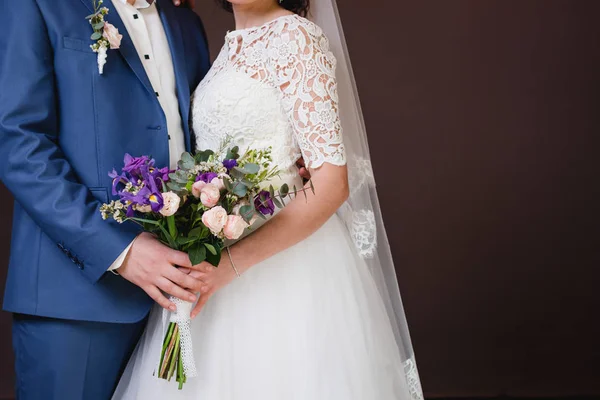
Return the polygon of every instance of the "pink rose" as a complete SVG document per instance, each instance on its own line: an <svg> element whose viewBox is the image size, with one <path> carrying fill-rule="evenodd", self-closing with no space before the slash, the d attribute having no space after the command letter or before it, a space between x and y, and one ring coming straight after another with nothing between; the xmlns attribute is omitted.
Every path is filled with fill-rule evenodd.
<svg viewBox="0 0 600 400"><path fill-rule="evenodd" d="M209 183L204 186L201 190L200 199L202 204L206 207L211 208L215 206L219 202L221 194L219 188L213 184Z"/></svg>
<svg viewBox="0 0 600 400"><path fill-rule="evenodd" d="M241 236L248 225L241 216L235 215L230 215L227 217L227 221L223 229L223 232L226 238L232 240L238 239Z"/></svg>
<svg viewBox="0 0 600 400"><path fill-rule="evenodd" d="M119 32L117 28L113 25L105 21L104 26L103 36L109 43L111 49L119 49L121 42L123 36Z"/></svg>
<svg viewBox="0 0 600 400"><path fill-rule="evenodd" d="M220 175L212 179L210 183L218 187L220 191L225 189L224 181L223 180L226 175L227 174L218 174Z"/></svg>
<svg viewBox="0 0 600 400"><path fill-rule="evenodd" d="M194 183L192 187L192 193L194 197L199 198L200 198L202 188L207 184L206 182L202 181L198 181Z"/></svg>
<svg viewBox="0 0 600 400"><path fill-rule="evenodd" d="M202 217L202 221L205 226L210 229L212 233L216 235L220 233L224 227L227 222L228 217L225 209L221 206L217 206L205 212Z"/></svg>
<svg viewBox="0 0 600 400"><path fill-rule="evenodd" d="M172 192L167 192L162 194L164 204L162 209L160 210L160 214L166 217L171 216L175 214L179 208L180 202L180 197L176 194Z"/></svg>

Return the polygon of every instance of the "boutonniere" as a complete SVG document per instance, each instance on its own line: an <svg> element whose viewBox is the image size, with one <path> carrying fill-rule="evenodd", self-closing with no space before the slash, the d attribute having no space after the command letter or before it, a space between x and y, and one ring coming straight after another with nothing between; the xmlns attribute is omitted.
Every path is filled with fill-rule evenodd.
<svg viewBox="0 0 600 400"><path fill-rule="evenodd" d="M94 13L86 17L95 32L91 36L91 40L96 42L90 46L92 50L98 54L98 65L99 73L103 74L104 65L106 64L108 49L119 49L121 43L122 37L117 28L104 20L105 16L109 13L109 9L103 6L102 8L103 0L93 0L94 9Z"/></svg>

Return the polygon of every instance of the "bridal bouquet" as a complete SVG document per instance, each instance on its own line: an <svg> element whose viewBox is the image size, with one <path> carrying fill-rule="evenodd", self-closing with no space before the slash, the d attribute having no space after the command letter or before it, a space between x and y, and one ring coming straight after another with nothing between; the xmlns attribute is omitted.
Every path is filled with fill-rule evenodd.
<svg viewBox="0 0 600 400"><path fill-rule="evenodd" d="M240 156L238 146L230 147L226 144L216 152L209 150L197 152L196 154L184 153L178 163L178 167L175 171L155 166L155 160L148 156L134 157L126 153L122 171L118 174L114 169L109 175L113 180L113 195L119 198L99 208L103 219L111 218L120 223L131 221L138 223L147 231L156 235L159 240L171 248L187 253L193 266L205 261L217 267L227 239L232 240L238 239L257 218L265 218L285 206L285 198L301 192L305 194L305 189L290 188L285 184L276 190L269 182L280 173L278 167L272 165L271 149L250 149ZM181 390L187 378L196 375L190 331L190 314L193 304L172 298L177 305L177 311L171 314L163 343L157 377L170 381L174 375Z"/></svg>

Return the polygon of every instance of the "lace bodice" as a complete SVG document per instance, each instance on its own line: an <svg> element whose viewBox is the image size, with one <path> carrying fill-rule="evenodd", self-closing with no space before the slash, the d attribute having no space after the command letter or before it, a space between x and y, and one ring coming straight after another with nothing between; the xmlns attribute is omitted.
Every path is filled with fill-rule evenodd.
<svg viewBox="0 0 600 400"><path fill-rule="evenodd" d="M259 27L229 32L226 37L226 42L208 74L196 90L192 99L192 124L198 149L217 149L226 137L230 137L242 150L246 147L263 148L272 146L274 163L278 164L281 170L291 175L297 174L295 163L302 154L308 167L317 168L326 162L336 165L344 165L346 160L338 109L337 86L335 75L336 59L330 51L328 41L319 27L306 19L295 15L288 15L277 19Z"/></svg>

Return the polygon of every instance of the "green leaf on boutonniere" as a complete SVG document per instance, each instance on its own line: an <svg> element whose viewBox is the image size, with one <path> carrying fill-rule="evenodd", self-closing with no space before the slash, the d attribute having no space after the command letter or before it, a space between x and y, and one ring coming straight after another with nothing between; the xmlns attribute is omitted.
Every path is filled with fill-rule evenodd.
<svg viewBox="0 0 600 400"><path fill-rule="evenodd" d="M104 22L99 22L101 23L94 24L93 27L94 30L100 30L104 28Z"/></svg>
<svg viewBox="0 0 600 400"><path fill-rule="evenodd" d="M206 247L200 244L196 245L190 249L188 255L192 265L197 265L201 263L206 260Z"/></svg>
<svg viewBox="0 0 600 400"><path fill-rule="evenodd" d="M102 38L102 35L98 32L94 32L91 36L91 40L98 40Z"/></svg>

